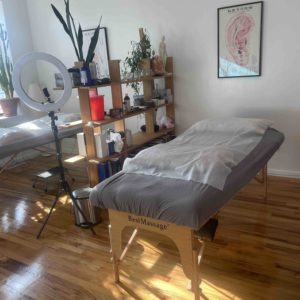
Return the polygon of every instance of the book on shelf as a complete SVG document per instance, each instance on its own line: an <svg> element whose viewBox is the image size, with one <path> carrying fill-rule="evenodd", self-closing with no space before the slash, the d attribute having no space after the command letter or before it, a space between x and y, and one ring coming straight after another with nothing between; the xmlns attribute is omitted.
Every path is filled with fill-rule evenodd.
<svg viewBox="0 0 300 300"><path fill-rule="evenodd" d="M122 170L123 165L125 158L122 156L116 158L112 158L109 160L105 161L98 164L98 173L100 181L102 181L117 173Z"/></svg>
<svg viewBox="0 0 300 300"><path fill-rule="evenodd" d="M104 133L96 133L94 134L97 157L99 158L102 158L106 156L108 156L109 152L108 149L108 145L106 141L106 134Z"/></svg>
<svg viewBox="0 0 300 300"><path fill-rule="evenodd" d="M77 140L79 155L87 157L85 156L87 156L86 149L85 137L84 133L77 133Z"/></svg>
<svg viewBox="0 0 300 300"><path fill-rule="evenodd" d="M110 177L108 163L108 161L104 161L104 162L99 163L98 168L98 173L100 181L102 181Z"/></svg>

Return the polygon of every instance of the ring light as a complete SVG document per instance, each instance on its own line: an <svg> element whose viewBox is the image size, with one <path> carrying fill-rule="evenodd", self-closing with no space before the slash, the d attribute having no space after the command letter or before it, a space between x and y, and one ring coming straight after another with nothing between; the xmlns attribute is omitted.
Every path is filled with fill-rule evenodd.
<svg viewBox="0 0 300 300"><path fill-rule="evenodd" d="M35 110L40 111L49 112L54 111L58 111L69 99L71 95L72 91L72 84L70 76L67 69L62 62L50 54L38 52L32 52L34 53L27 54L18 59L14 66L13 77L13 82L14 88L16 92L20 98L26 105ZM24 91L21 80L21 73L25 65L33 61L37 61L39 60L44 61L54 65L59 71L62 75L64 83L64 90L61 96L54 102L50 102L40 103L33 99Z"/></svg>
<svg viewBox="0 0 300 300"><path fill-rule="evenodd" d="M58 162L58 166L60 178L60 186L59 190L67 193L72 200L74 206L79 212L87 225L91 230L94 235L95 233L93 226L77 202L78 200L71 191L71 188L65 176L65 170L63 166L62 156L58 128L56 124L58 117L54 114L67 102L71 95L72 87L71 79L67 70L63 63L53 56L45 53L34 52L26 55L20 58L16 63L14 67L13 78L13 84L16 91L21 100L28 106L35 110L40 111L48 112L48 114L51 119L51 128L53 133L56 150L56 157ZM57 67L61 74L64 82L64 91L56 102L51 102L50 99L44 103L39 103L29 96L24 90L22 85L21 76L22 71L25 65L33 61L38 61L38 60L47 62ZM45 227L52 212L56 205L60 195L60 192L59 192L56 197L36 237L40 238L41 234Z"/></svg>

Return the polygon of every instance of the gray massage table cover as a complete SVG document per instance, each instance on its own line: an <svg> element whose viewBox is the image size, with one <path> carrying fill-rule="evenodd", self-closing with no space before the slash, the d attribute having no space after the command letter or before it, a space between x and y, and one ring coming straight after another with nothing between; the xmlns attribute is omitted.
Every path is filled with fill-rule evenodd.
<svg viewBox="0 0 300 300"><path fill-rule="evenodd" d="M234 168L227 178L223 191L214 188L208 185L191 181L159 177L148 175L118 173L94 187L90 195L90 199L93 205L102 208L108 208L161 220L192 228L198 230L212 216L222 208L243 186L247 184L268 161L278 149L283 142L284 138L283 134L271 128L266 131L260 143Z"/></svg>

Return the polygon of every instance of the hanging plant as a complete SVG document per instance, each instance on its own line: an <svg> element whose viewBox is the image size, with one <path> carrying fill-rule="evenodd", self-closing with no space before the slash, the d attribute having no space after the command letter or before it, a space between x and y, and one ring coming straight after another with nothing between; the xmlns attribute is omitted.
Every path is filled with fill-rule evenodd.
<svg viewBox="0 0 300 300"><path fill-rule="evenodd" d="M52 3L51 6L53 11L56 16L62 25L65 31L69 37L71 41L75 51L78 61L83 62L88 65L89 63L93 61L95 49L98 41L100 29L100 25L102 17L101 16L99 24L97 27L91 39L86 58L84 58L83 51L83 34L80 22L77 30L74 19L70 11L70 5L69 0L64 0L65 6L65 19L56 7Z"/></svg>

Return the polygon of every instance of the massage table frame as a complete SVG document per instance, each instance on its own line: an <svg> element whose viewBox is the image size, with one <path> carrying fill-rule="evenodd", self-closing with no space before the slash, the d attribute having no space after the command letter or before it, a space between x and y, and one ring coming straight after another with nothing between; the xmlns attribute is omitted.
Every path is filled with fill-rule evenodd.
<svg viewBox="0 0 300 300"><path fill-rule="evenodd" d="M52 151L54 150L50 148L48 148L45 146L39 146L37 147L31 147L14 153L10 156L8 156L8 159L3 165L0 169L0 174L5 171L5 170L9 168L10 165L14 160L17 155L27 150L33 149L34 150L41 152L52 153L50 152L56 153ZM49 144L48 142L46 145Z"/></svg>
<svg viewBox="0 0 300 300"><path fill-rule="evenodd" d="M109 230L114 277L116 283L120 283L120 276L119 272L121 263L135 238L139 229L145 230L163 235L171 239L178 248L184 273L191 282L191 289L194 293L195 300L200 298L200 290L199 286L200 282L199 273L199 268L205 245L204 241L198 236L196 231L188 227L178 225L159 220L154 219L147 217L139 216L129 213L108 209L110 223ZM122 251L122 232L127 227L133 227L135 228L128 242Z"/></svg>
<svg viewBox="0 0 300 300"><path fill-rule="evenodd" d="M116 283L120 283L120 266L133 242L140 229L163 235L171 239L177 247L179 252L184 273L191 283L191 289L194 294L194 299L199 299L201 290L199 287L201 281L199 277L199 268L205 245L204 239L198 235L200 233L188 227L182 226L167 222L133 214L110 209L108 209L110 225L109 226L109 231L114 277ZM267 163L253 179L264 185L264 199L267 199L267 188L268 184L267 167ZM127 227L134 227L133 232L124 249L122 249L122 232Z"/></svg>
<svg viewBox="0 0 300 300"><path fill-rule="evenodd" d="M36 143L36 145L32 145L24 147L21 148L23 149L18 150L10 155L8 155L5 157L1 157L1 159L5 159L7 157L8 159L3 165L0 169L0 174L6 170L13 161L16 156L21 153L27 150L33 149L42 152L49 152L49 148L45 146L52 143L54 143L54 137L52 136L46 141ZM72 132L66 133L68 132L62 132L60 137L59 135L59 140L61 141L66 138L69 138L76 135L77 133L82 131L82 127L78 127L75 131L76 132ZM82 120L76 120L78 121L73 121L66 124L63 124L59 125L59 129L76 127L77 126L82 124ZM56 150L50 149L50 151L54 151ZM50 125L48 129L51 129Z"/></svg>

